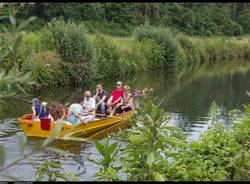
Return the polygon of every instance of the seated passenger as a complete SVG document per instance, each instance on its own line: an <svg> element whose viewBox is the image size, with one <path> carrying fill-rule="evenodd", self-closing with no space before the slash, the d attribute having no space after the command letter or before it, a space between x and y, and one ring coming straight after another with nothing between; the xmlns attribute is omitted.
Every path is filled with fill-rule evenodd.
<svg viewBox="0 0 250 184"><path fill-rule="evenodd" d="M126 85L123 89L125 90L125 92L122 96L120 104L119 103L120 107L121 113L129 111L134 109L133 100L133 95L129 92L130 88L130 87Z"/></svg>
<svg viewBox="0 0 250 184"><path fill-rule="evenodd" d="M96 108L95 104L95 100L92 96L91 92L90 91L86 91L84 94L85 98L84 97L83 108L83 115L79 115L78 117L79 117L82 123L87 123L94 120L95 116L95 108Z"/></svg>
<svg viewBox="0 0 250 184"><path fill-rule="evenodd" d="M52 102L54 103L51 103L50 109L50 113L54 119L54 121L55 121L61 118L63 114L63 108L64 108L63 104L56 102Z"/></svg>
<svg viewBox="0 0 250 184"><path fill-rule="evenodd" d="M106 114L106 110L107 106L106 104L108 99L108 94L103 88L102 84L98 84L96 87L96 95L95 93L94 98L96 101L96 108L95 110L99 112L101 112L102 115L105 115Z"/></svg>
<svg viewBox="0 0 250 184"><path fill-rule="evenodd" d="M110 114L111 118L115 113L117 108L119 108L119 104L121 99L121 97L124 93L124 90L122 89L123 83L120 81L118 81L116 87L116 89L112 91L111 96L108 101L107 104Z"/></svg>
<svg viewBox="0 0 250 184"><path fill-rule="evenodd" d="M47 117L52 121L54 121L54 119L51 114L51 107L50 109L47 105L47 102L42 102L41 105L45 108Z"/></svg>
<svg viewBox="0 0 250 184"><path fill-rule="evenodd" d="M68 117L66 118L68 122L69 122L74 125L79 124L80 122L80 118L78 117L83 116L84 113L83 108L84 97L80 96L77 99L77 103L71 104L68 111ZM64 118L63 116L62 119Z"/></svg>
<svg viewBox="0 0 250 184"><path fill-rule="evenodd" d="M32 112L33 110L32 120L38 121L41 119L39 118L44 118L48 117L48 114L46 112L46 108L41 105L40 104L39 99L37 98L33 98L32 101Z"/></svg>
<svg viewBox="0 0 250 184"><path fill-rule="evenodd" d="M67 121L67 117L69 116L69 107L70 107L69 103L67 103L64 105L63 112L63 116L59 119L66 121Z"/></svg>

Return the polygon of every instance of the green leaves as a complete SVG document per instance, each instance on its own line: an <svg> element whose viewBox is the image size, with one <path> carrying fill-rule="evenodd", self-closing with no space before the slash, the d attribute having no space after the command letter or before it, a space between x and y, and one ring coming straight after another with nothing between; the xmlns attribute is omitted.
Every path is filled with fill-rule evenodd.
<svg viewBox="0 0 250 184"><path fill-rule="evenodd" d="M183 142L183 141L177 138L173 137L169 137L164 141L167 143L173 146L179 147L187 145Z"/></svg>
<svg viewBox="0 0 250 184"><path fill-rule="evenodd" d="M113 165L115 158L118 152L117 145L118 147L118 143L116 142L112 144L109 144L109 139L107 138L106 137L103 141L103 143L97 142L99 141L94 141L94 144L97 150L100 154L102 156L101 160L94 160L90 158L88 158L89 161L98 165L102 167L101 168L100 171L95 174L95 178L96 177L101 180L110 181L117 179L116 170Z"/></svg>
<svg viewBox="0 0 250 184"><path fill-rule="evenodd" d="M163 176L163 175L157 172L153 172L153 180L156 181L165 181L164 177Z"/></svg>
<svg viewBox="0 0 250 184"><path fill-rule="evenodd" d="M17 30L18 32L21 31L27 27L30 23L36 20L36 17L31 17L29 18L25 21L21 22L19 26L18 25Z"/></svg>
<svg viewBox="0 0 250 184"><path fill-rule="evenodd" d="M142 135L130 135L128 138L128 139L131 143L138 144L146 140L146 138Z"/></svg>
<svg viewBox="0 0 250 184"><path fill-rule="evenodd" d="M126 130L122 139L125 143L125 147L119 150L119 156L116 161L121 166L115 168L111 166L114 161L107 156L114 150L116 146L109 146L109 141L105 139L103 143L96 143L97 148L104 158L98 161L96 160L91 161L103 167L96 175L97 179L102 180L113 180L110 177L111 169L116 173L122 172L125 176L126 180L141 181L155 180L156 181L176 180L195 181L211 181L236 180L245 180L250 178L250 176L247 172L250 166L248 161L250 157L249 151L250 147L249 134L250 136L250 123L249 116L245 116L240 122L235 124L229 129L225 129L221 123L216 123L219 117L217 113L215 102L212 105L214 110L210 111L213 116L215 123L206 132L201 135L199 140L188 142L183 135L176 127L162 126L166 118L163 112L150 103L143 103L141 108L132 120L135 123L139 121L144 123L145 126L141 127L135 126L131 129ZM246 111L241 113L249 113L246 108ZM117 181L122 178L116 178Z"/></svg>
<svg viewBox="0 0 250 184"><path fill-rule="evenodd" d="M3 167L5 165L6 159L6 153L3 145L0 145L0 167Z"/></svg>
<svg viewBox="0 0 250 184"><path fill-rule="evenodd" d="M65 172L65 171L62 166L59 163L46 161L37 169L36 174L36 180L38 181L42 181L40 180L45 179L46 181L46 177L48 177L47 181L56 181L58 179L62 179L64 181L78 181L78 177L77 179L74 174L70 172L69 173Z"/></svg>
<svg viewBox="0 0 250 184"><path fill-rule="evenodd" d="M149 166L150 168L155 160L155 156L153 152L150 152L147 156L146 162Z"/></svg>

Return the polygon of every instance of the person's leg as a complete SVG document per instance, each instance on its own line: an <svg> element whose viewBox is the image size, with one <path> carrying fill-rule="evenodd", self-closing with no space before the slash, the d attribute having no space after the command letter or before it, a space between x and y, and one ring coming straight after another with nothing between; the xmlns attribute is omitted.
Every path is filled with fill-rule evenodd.
<svg viewBox="0 0 250 184"><path fill-rule="evenodd" d="M130 107L128 107L123 110L126 112L127 112L133 109Z"/></svg>
<svg viewBox="0 0 250 184"><path fill-rule="evenodd" d="M117 113L118 113L120 107L121 106L117 104L115 105L114 106L114 107L112 111L111 112L110 116L112 116Z"/></svg>
<svg viewBox="0 0 250 184"><path fill-rule="evenodd" d="M112 110L112 106L111 103L107 103L108 110L111 115Z"/></svg>
<svg viewBox="0 0 250 184"><path fill-rule="evenodd" d="M85 116L81 116L81 122L86 123L88 123L94 120L95 116L93 115L89 115Z"/></svg>
<svg viewBox="0 0 250 184"><path fill-rule="evenodd" d="M106 111L106 104L104 102L100 104L100 106L101 114L105 115Z"/></svg>

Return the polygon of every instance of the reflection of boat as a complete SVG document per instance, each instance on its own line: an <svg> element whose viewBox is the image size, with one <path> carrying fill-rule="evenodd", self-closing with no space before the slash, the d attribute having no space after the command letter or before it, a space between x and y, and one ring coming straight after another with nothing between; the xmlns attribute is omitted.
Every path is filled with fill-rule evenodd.
<svg viewBox="0 0 250 184"><path fill-rule="evenodd" d="M134 111L130 111L125 113L117 115L113 117L108 117L97 119L87 124L81 124L74 126L70 124L64 123L62 124L62 128L60 132L56 137L56 139L63 139L64 136L86 137L87 137L96 133L97 132L102 130L119 123L121 124L121 128L123 123L126 123L127 119L134 113ZM58 123L52 122L47 122L45 126L44 126L43 122L31 120L32 114L26 114L24 115L18 119L21 127L24 132L27 136L39 137L43 137L46 138L50 136L55 129L57 124Z"/></svg>

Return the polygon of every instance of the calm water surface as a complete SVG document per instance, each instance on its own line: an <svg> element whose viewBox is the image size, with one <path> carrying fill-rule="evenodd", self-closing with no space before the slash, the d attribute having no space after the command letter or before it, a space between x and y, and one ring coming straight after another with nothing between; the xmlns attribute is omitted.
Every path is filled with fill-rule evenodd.
<svg viewBox="0 0 250 184"><path fill-rule="evenodd" d="M231 124L227 119L227 113L234 108L242 108L241 104L245 104L249 102L249 98L245 92L250 89L250 71L244 70L235 71L233 72L226 72L212 75L204 74L195 76L191 74L178 80L174 80L171 76L160 77L154 76L154 77L145 75L126 81L133 88L138 88L151 87L155 89L154 93L158 95L158 100L164 99L162 106L168 113L174 115L170 122L172 124L180 127L188 134L190 139L198 139L200 133L206 130L208 119L207 114L212 101L215 100L222 112L221 116L224 118L226 127ZM93 174L98 170L97 166L87 161L86 157L98 159L98 156L94 147L89 143L82 143L70 141L55 141L52 146L66 150L67 154L60 154L45 150L35 155L29 159L23 161L18 165L10 169L6 172L18 177L22 180L35 180L35 173L36 169L44 160L53 161L57 161L62 164L66 171L72 171L82 180L93 180ZM17 158L19 154L19 146L18 137L23 134L17 123L17 117L30 112L30 104L26 102L15 99L10 99L1 107L0 114L0 144L3 144L7 151L7 163ZM54 101L69 102L74 102L75 97L83 92L83 90L89 88L84 85L82 89L65 89L67 88L48 89L41 91L34 91L32 96L36 96L48 102ZM35 143L42 139L34 138L29 138L26 152L29 151ZM109 92L113 87L113 83L109 82L105 82L105 87ZM94 84L90 88L93 92L94 88Z"/></svg>

